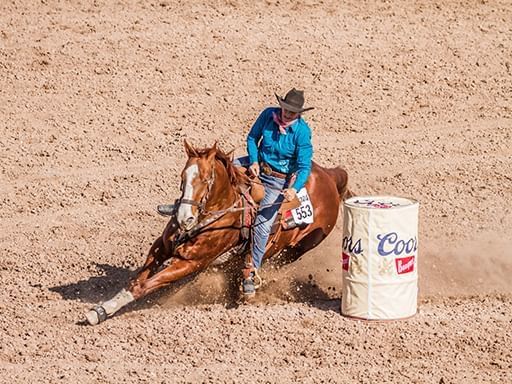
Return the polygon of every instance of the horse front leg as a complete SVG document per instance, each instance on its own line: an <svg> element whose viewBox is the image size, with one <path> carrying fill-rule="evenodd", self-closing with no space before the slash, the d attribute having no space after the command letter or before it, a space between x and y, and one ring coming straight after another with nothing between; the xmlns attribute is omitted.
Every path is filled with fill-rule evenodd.
<svg viewBox="0 0 512 384"><path fill-rule="evenodd" d="M209 264L203 260L190 260L174 258L170 264L148 279L144 280L140 280L136 279L130 286L129 290L135 299L139 299L155 291L187 276L203 269Z"/></svg>
<svg viewBox="0 0 512 384"><path fill-rule="evenodd" d="M121 290L118 294L108 301L95 307L85 315L89 325L96 325L105 320L126 305L147 295L157 290L189 275L205 268L207 264L202 259L201 261L180 259L173 259L170 265L148 278L140 275L131 283L129 288ZM145 269L143 273L145 276Z"/></svg>
<svg viewBox="0 0 512 384"><path fill-rule="evenodd" d="M152 275L155 274L159 267L169 258L168 251L164 246L163 238L159 237L153 244L149 252L144 264L138 273L134 280L137 281L143 281L147 279ZM129 285L133 285L133 281L132 283Z"/></svg>
<svg viewBox="0 0 512 384"><path fill-rule="evenodd" d="M123 289L112 298L102 304L97 305L85 315L87 322L91 325L95 325L105 320L126 305L138 298L132 293L131 288L136 283L141 284L157 272L158 268L169 258L166 248L164 246L163 238L159 237L153 244L149 252L145 262L135 278L130 284L130 288L127 289Z"/></svg>

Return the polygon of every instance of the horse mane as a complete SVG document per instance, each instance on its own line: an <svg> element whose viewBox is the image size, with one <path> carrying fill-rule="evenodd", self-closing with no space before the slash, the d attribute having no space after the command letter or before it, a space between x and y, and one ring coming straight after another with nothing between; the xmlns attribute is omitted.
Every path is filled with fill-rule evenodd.
<svg viewBox="0 0 512 384"><path fill-rule="evenodd" d="M216 147L215 159L221 162L225 168L227 172L230 182L235 187L241 184L249 185L250 181L249 177L238 168L233 165L231 156L231 152L227 153ZM203 148L201 149L195 149L200 157L207 155L211 148Z"/></svg>

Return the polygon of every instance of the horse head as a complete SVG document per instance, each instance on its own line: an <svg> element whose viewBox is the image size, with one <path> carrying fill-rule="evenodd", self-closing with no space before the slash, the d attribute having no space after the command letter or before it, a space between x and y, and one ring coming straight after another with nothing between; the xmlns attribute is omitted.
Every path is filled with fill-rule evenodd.
<svg viewBox="0 0 512 384"><path fill-rule="evenodd" d="M179 224L182 229L188 230L198 223L199 216L203 213L213 185L215 181L215 156L217 152L216 143L212 147L208 149L200 151L196 149L185 140L184 143L185 149L188 159L184 168L181 174L181 186L180 188L182 193L177 214L177 219Z"/></svg>

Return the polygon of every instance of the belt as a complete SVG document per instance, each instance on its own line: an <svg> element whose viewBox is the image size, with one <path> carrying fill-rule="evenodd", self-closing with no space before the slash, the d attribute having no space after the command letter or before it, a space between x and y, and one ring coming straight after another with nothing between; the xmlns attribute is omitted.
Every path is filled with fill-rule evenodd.
<svg viewBox="0 0 512 384"><path fill-rule="evenodd" d="M272 170L272 168L266 163L263 162L260 164L262 173L263 173L266 175L275 177L281 179L286 179L290 176L287 174L282 173Z"/></svg>

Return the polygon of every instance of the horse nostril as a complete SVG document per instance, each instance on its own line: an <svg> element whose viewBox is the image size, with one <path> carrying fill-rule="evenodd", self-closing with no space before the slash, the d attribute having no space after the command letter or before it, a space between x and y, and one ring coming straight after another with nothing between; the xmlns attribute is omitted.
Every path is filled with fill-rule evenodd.
<svg viewBox="0 0 512 384"><path fill-rule="evenodd" d="M186 222L187 225L191 225L194 221L195 220L194 217L188 217L185 222Z"/></svg>

